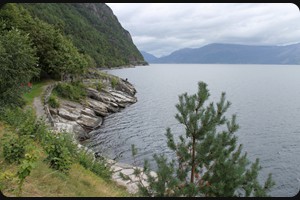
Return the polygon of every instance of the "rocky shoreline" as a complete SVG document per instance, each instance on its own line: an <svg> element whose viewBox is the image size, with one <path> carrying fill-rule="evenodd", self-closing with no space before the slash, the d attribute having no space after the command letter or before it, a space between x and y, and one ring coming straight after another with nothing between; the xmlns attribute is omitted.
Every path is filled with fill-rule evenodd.
<svg viewBox="0 0 300 200"><path fill-rule="evenodd" d="M89 133L93 130L97 129L103 124L104 118L110 114L118 112L128 106L138 101L135 95L136 91L132 85L128 82L120 78L117 87L113 89L113 88L102 89L100 92L93 88L87 87L87 97L84 103L80 103L74 102L67 100L63 99L59 99L60 104L60 108L54 108L48 107L52 118L53 124L54 129L58 131L65 131L74 134L74 138L79 141L83 141L89 138ZM87 82L90 80L84 80Z"/></svg>
<svg viewBox="0 0 300 200"><path fill-rule="evenodd" d="M71 134L78 145L78 148L85 148L86 151L92 153L96 158L96 153L79 143L89 138L90 138L89 133L94 130L100 128L106 116L120 111L128 106L137 102L137 98L135 97L136 91L132 84L125 80L115 76L110 75L100 76L96 73L89 73L88 77L82 82L86 85L90 85L95 81L101 80L105 87L99 91L91 87L87 87L87 96L84 102L79 103L59 98L59 108L51 108L48 103L48 101L53 89L58 83L51 84L45 89L43 101L46 118L46 122L51 126L54 132L65 132ZM118 184L126 187L128 192L133 194L138 191L137 183L138 181L133 174L135 166L117 162L113 160L106 158L108 164L113 173L111 178ZM120 172L130 177L134 181L124 180L119 176ZM113 88L110 81L112 77L117 80L117 84ZM142 183L147 184L146 178ZM155 176L154 171L153 174Z"/></svg>

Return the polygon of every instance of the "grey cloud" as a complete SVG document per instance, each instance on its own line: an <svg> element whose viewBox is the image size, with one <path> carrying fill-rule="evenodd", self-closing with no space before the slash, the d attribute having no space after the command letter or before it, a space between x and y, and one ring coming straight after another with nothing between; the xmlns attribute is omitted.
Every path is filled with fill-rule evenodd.
<svg viewBox="0 0 300 200"><path fill-rule="evenodd" d="M299 21L300 13L296 5L289 3L274 4L266 3L253 3L249 4L241 3L232 4L226 3L209 4L195 3L182 4L160 3L156 4L140 3L136 4L130 3L108 3L124 28L130 32L134 42L138 48L158 56L167 55L176 50L183 48L196 48L211 43L228 43L258 45L282 45L300 42L300 25Z"/></svg>

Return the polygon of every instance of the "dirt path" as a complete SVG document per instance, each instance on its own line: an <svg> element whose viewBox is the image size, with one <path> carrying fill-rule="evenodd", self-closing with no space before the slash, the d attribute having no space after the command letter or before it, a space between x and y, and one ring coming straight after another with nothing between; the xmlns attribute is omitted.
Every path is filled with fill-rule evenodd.
<svg viewBox="0 0 300 200"><path fill-rule="evenodd" d="M44 119L46 122L47 118L45 112L43 103L42 102L42 97L40 96L36 97L35 97L33 101L33 106L36 112L36 115L39 120L41 118ZM42 87L43 89L42 95L43 94L48 85L48 84Z"/></svg>

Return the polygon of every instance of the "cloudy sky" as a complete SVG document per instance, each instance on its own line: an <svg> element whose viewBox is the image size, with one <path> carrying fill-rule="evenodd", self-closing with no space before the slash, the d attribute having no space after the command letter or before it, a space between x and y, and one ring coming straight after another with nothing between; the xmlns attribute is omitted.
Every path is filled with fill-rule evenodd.
<svg viewBox="0 0 300 200"><path fill-rule="evenodd" d="M249 4L243 3L216 3L212 4L204 3L107 3L117 17L123 28L129 31L135 44L139 50L145 51L159 57L167 55L181 48L197 48L212 43L228 43L254 45L286 45L300 42L300 15L299 8L295 5L291 3L253 3Z"/></svg>

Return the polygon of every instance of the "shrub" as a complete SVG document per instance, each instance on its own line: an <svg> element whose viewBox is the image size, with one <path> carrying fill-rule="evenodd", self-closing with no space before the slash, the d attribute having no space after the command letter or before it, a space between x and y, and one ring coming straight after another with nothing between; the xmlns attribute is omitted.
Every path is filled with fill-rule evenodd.
<svg viewBox="0 0 300 200"><path fill-rule="evenodd" d="M18 183L19 181L18 187L18 191L17 195L18 197L21 195L22 191L23 184L26 178L27 177L29 176L32 170L32 169L36 167L35 163L38 158L37 153L33 148L31 148L31 152L25 154L25 158L22 162L17 172L17 176L19 180Z"/></svg>
<svg viewBox="0 0 300 200"><path fill-rule="evenodd" d="M48 127L45 122L44 120L40 119L35 123L34 135L35 133L35 139L41 142L43 145L46 144L46 141L45 141L48 134L49 134Z"/></svg>
<svg viewBox="0 0 300 200"><path fill-rule="evenodd" d="M83 150L82 149L79 153L78 160L79 163L85 168L91 171L100 177L106 180L106 181L110 180L112 173L109 168L109 167L106 166L106 164L105 160L94 160L94 156L93 155L88 153Z"/></svg>
<svg viewBox="0 0 300 200"><path fill-rule="evenodd" d="M99 80L96 84L96 90L100 92L104 87L104 84L100 81Z"/></svg>
<svg viewBox="0 0 300 200"><path fill-rule="evenodd" d="M108 167L106 166L106 162L101 160L95 160L95 161L92 166L90 170L97 175L106 180L110 180L112 173Z"/></svg>
<svg viewBox="0 0 300 200"><path fill-rule="evenodd" d="M119 82L119 79L116 77L111 77L111 85L114 90Z"/></svg>
<svg viewBox="0 0 300 200"><path fill-rule="evenodd" d="M56 135L51 135L51 133L49 133L47 139L48 143L46 144L44 149L48 155L48 157L44 160L49 163L50 168L61 171L65 173L68 173L72 163L72 159L71 154L69 150L65 145L66 141L62 134Z"/></svg>
<svg viewBox="0 0 300 200"><path fill-rule="evenodd" d="M25 140L23 137L17 136L18 137L11 135L13 134L9 134L5 139L3 142L3 155L5 160L9 163L13 163L15 162L20 163L21 159L24 158L25 154Z"/></svg>
<svg viewBox="0 0 300 200"><path fill-rule="evenodd" d="M79 82L75 82L71 84L69 83L60 83L54 88L54 92L56 92L58 96L68 99L72 101L76 101L78 102L86 97L86 90L84 84Z"/></svg>
<svg viewBox="0 0 300 200"><path fill-rule="evenodd" d="M0 118L1 120L14 127L19 127L22 122L23 122L26 117L26 115L24 111L21 108L17 107L13 108L7 107L1 111ZM31 112L30 109L28 109L25 111Z"/></svg>
<svg viewBox="0 0 300 200"><path fill-rule="evenodd" d="M33 136L34 134L35 124L36 118L34 110L29 108L25 110L23 110L20 108L18 107L14 107L16 108L5 108L0 114L0 119L10 125L15 128L17 133L20 135L29 135Z"/></svg>
<svg viewBox="0 0 300 200"><path fill-rule="evenodd" d="M55 95L51 95L48 100L48 105L49 103L50 107L54 108L58 108L60 105L58 100L56 96Z"/></svg>
<svg viewBox="0 0 300 200"><path fill-rule="evenodd" d="M35 129L36 117L34 112L32 111L34 110L28 110L30 111L25 111L23 114L25 115L23 121L19 123L18 130L17 128L17 133L20 135L25 135L29 136L34 137L35 133Z"/></svg>

